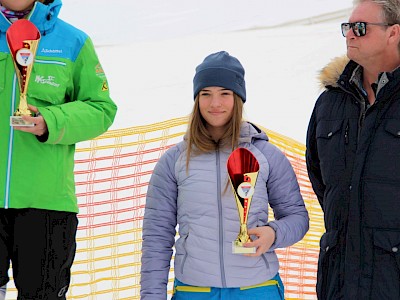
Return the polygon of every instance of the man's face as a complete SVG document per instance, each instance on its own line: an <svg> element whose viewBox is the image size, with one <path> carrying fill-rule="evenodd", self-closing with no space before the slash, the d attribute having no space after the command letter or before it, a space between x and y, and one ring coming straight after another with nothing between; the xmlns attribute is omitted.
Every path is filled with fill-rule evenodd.
<svg viewBox="0 0 400 300"><path fill-rule="evenodd" d="M366 35L358 37L354 33L352 29L346 34L347 56L352 60L365 67L367 65L375 62L385 55L386 45L387 47L388 31L388 26L366 24ZM349 19L349 22L385 23L386 23L382 15L382 11L380 6L370 1L366 1L355 7Z"/></svg>

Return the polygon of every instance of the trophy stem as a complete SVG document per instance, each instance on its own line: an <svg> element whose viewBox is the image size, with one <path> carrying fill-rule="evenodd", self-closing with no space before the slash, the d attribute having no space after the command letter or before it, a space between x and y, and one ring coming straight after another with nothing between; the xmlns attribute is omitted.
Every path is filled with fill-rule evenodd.
<svg viewBox="0 0 400 300"><path fill-rule="evenodd" d="M243 246L243 244L251 241L251 240L248 234L247 226L244 222L240 227L240 231L238 236L236 240L236 243L241 246Z"/></svg>
<svg viewBox="0 0 400 300"><path fill-rule="evenodd" d="M26 96L25 92L20 94L20 99L19 106L17 110L14 114L16 116L31 116L32 114L28 107Z"/></svg>
<svg viewBox="0 0 400 300"><path fill-rule="evenodd" d="M232 242L232 253L239 254L248 254L257 252L255 247L244 247L244 243L251 242L251 239L247 231L247 226L245 223L241 223L240 227L240 231L238 236L235 241Z"/></svg>

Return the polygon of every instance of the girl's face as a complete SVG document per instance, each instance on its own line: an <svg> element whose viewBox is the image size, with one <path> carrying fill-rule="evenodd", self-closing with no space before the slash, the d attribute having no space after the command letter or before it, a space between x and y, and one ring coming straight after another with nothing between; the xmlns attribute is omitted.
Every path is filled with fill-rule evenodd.
<svg viewBox="0 0 400 300"><path fill-rule="evenodd" d="M218 140L223 135L226 130L226 126L231 119L233 115L234 101L234 93L230 90L226 89L222 87L206 87L199 92L199 107L201 115L205 119L207 128L214 140Z"/></svg>
<svg viewBox="0 0 400 300"><path fill-rule="evenodd" d="M36 1L37 0L0 0L1 5L6 8L12 11L22 11L27 10L33 7L33 6Z"/></svg>

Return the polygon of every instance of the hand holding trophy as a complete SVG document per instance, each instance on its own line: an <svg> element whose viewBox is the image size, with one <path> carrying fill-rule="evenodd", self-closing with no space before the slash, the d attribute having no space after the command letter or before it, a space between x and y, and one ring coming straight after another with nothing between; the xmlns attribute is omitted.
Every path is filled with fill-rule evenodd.
<svg viewBox="0 0 400 300"><path fill-rule="evenodd" d="M22 119L22 116L31 116L32 114L28 107L27 98L27 90L36 52L40 39L40 32L33 23L25 19L21 19L13 23L9 28L6 33L7 42L12 56L20 90L20 98L19 105L13 116L10 117L10 126L34 126L34 124L27 122Z"/></svg>
<svg viewBox="0 0 400 300"><path fill-rule="evenodd" d="M240 231L238 236L235 241L232 242L232 252L236 254L255 253L256 251L255 247L244 247L243 245L251 240L247 231L247 219L254 190L259 170L259 164L257 160L251 152L245 148L238 148L233 151L228 159L227 166L230 181L236 201L240 222Z"/></svg>

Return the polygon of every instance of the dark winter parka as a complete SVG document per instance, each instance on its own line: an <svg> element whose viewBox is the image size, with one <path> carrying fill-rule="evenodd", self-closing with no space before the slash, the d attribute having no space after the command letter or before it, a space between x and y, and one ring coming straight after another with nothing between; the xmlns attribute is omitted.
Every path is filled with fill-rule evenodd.
<svg viewBox="0 0 400 300"><path fill-rule="evenodd" d="M344 58L335 60L322 71L320 78L325 89L317 101L308 127L306 159L310 180L323 210L326 232L321 238L318 268L317 287L318 298L324 300L355 299L391 300L400 299L400 115L400 68L391 73L380 74L378 83L372 86L376 92L376 102L368 107L368 100L354 80L362 69L354 62Z"/></svg>

